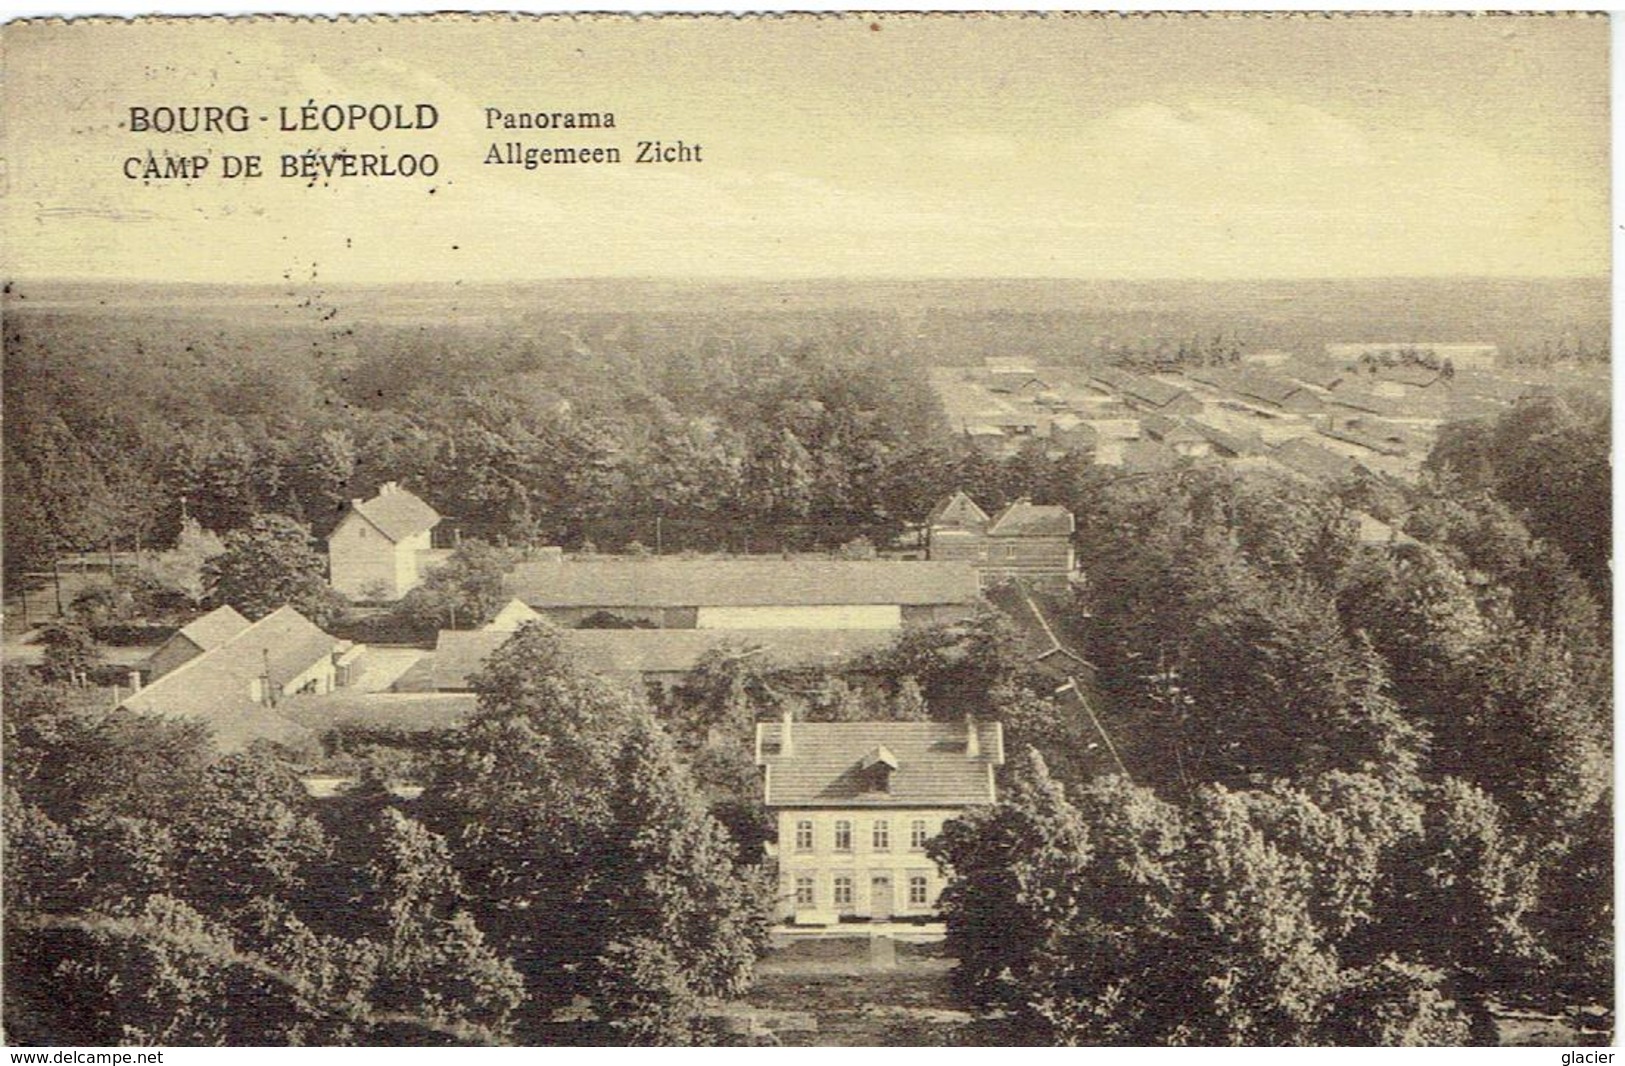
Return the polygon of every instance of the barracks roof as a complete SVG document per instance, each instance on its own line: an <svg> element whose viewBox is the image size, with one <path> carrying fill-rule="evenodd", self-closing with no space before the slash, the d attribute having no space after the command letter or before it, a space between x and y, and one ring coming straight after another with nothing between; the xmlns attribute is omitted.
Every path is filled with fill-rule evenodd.
<svg viewBox="0 0 1625 1066"><path fill-rule="evenodd" d="M791 725L791 752L782 754L783 722L757 724L757 762L765 767L765 803L781 807L934 807L992 803L995 799L993 768L1004 763L1002 728L998 722L977 722L978 753L967 753L968 723L882 721L826 723L796 722ZM879 789L879 778L866 763L877 749L884 749L895 764L885 790Z"/></svg>
<svg viewBox="0 0 1625 1066"><path fill-rule="evenodd" d="M792 560L752 558L748 559L664 559L537 562L522 564L505 578L508 591L533 607L630 607L833 605L932 605L974 603L980 598L977 574L969 564L953 562L896 561Z"/></svg>

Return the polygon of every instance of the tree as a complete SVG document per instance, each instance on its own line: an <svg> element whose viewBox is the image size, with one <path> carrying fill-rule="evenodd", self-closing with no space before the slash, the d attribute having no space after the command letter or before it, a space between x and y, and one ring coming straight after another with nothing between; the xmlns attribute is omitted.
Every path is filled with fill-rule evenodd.
<svg viewBox="0 0 1625 1066"><path fill-rule="evenodd" d="M978 1005L999 1007L1015 1012L1019 1036L1047 1042L1055 1036L1055 1024L1028 983L1044 966L1045 955L1080 913L1085 874L1091 858L1086 827L1037 752L1029 748L1021 768L996 806L976 809L945 824L941 833L928 844L928 853L950 879L938 901L946 925L948 950L960 961L954 972L955 988Z"/></svg>
<svg viewBox="0 0 1625 1066"><path fill-rule="evenodd" d="M399 614L413 624L426 629L449 628L477 628L488 622L510 598L504 587L503 578L517 560L517 552L470 538L462 542L442 564L429 571L422 584L408 593L397 609Z"/></svg>
<svg viewBox="0 0 1625 1066"><path fill-rule="evenodd" d="M100 662L101 653L88 625L82 620L70 616L52 624L46 628L41 638L45 646L42 673L47 681L83 684Z"/></svg>
<svg viewBox="0 0 1625 1066"><path fill-rule="evenodd" d="M1547 958L1531 921L1538 902L1538 871L1521 839L1509 831L1499 805L1483 791L1458 779L1446 778L1429 791L1424 837L1405 865L1412 879L1404 888L1415 901L1409 922L1395 933L1415 938L1418 955L1445 967L1454 997L1471 1020L1474 1043L1495 1043L1498 1036L1488 1007L1492 998L1523 988L1532 969Z"/></svg>
<svg viewBox="0 0 1625 1066"><path fill-rule="evenodd" d="M663 986L616 949L651 937L675 953L686 983L670 990L674 1005L687 988L697 996L735 993L748 975L765 909L748 886L754 875L736 867L728 835L707 813L664 736L632 694L571 663L550 626L530 622L496 652L474 682L481 710L446 758L434 788L423 797L429 823L444 828L471 901L479 901L474 917L524 976L531 1010L542 1015L580 995L614 998L618 973L644 996Z"/></svg>
<svg viewBox="0 0 1625 1066"><path fill-rule="evenodd" d="M213 603L232 606L251 619L257 619L282 606L290 605L317 625L325 627L342 611L342 600L326 585L324 560L312 546L309 528L282 515L268 514L255 517L246 529L234 531L225 538L225 551L205 562L203 572Z"/></svg>
<svg viewBox="0 0 1625 1066"><path fill-rule="evenodd" d="M188 517L183 523L174 548L164 552L151 554L142 560L140 568L162 587L180 592L195 606L202 602L209 590L205 580L205 565L226 550L224 542L213 532L205 529L194 519Z"/></svg>

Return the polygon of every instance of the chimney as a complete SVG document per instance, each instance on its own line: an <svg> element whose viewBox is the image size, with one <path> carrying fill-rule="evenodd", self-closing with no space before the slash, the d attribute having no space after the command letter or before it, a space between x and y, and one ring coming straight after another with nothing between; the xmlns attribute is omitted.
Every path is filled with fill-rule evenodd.
<svg viewBox="0 0 1625 1066"><path fill-rule="evenodd" d="M967 714L965 718L966 734L966 753L968 757L975 758L980 756L979 728L973 715Z"/></svg>
<svg viewBox="0 0 1625 1066"><path fill-rule="evenodd" d="M132 695L136 692L140 691L142 687L142 679L139 670L131 670L128 674L128 682L132 690Z"/></svg>
<svg viewBox="0 0 1625 1066"><path fill-rule="evenodd" d="M386 481L380 486L379 495L389 495L395 493L399 487L397 481Z"/></svg>
<svg viewBox="0 0 1625 1066"><path fill-rule="evenodd" d="M779 753L781 757L787 757L793 755L793 740L792 735L793 713L789 710L785 710L782 715Z"/></svg>

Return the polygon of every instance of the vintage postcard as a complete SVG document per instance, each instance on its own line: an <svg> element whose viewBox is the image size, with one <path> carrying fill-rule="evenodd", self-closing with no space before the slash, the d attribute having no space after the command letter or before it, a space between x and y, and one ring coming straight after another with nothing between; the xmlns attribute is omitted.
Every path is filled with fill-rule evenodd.
<svg viewBox="0 0 1625 1066"><path fill-rule="evenodd" d="M1609 1045L1614 1034L1609 20L1594 15L825 15L20 20L0 28L4 231L4 1039L13 1046L928 1045Z"/></svg>

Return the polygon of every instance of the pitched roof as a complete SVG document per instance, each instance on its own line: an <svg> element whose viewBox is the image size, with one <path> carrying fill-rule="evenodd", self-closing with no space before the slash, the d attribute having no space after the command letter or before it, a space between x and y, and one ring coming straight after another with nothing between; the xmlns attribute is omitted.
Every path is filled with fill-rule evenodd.
<svg viewBox="0 0 1625 1066"><path fill-rule="evenodd" d="M390 482L382 486L378 494L369 500L351 500L351 508L380 530L391 541L397 541L433 528L442 518L435 509L410 491Z"/></svg>
<svg viewBox="0 0 1625 1066"><path fill-rule="evenodd" d="M826 666L890 644L897 634L888 630L746 629L742 630L608 629L604 630L562 630L559 635L562 645L587 670L610 675L640 675L648 673L687 673L708 652L718 648L761 649L774 661L789 666ZM464 691L487 658L513 634L486 630L478 631L440 631L433 663L434 687L442 691Z"/></svg>
<svg viewBox="0 0 1625 1066"><path fill-rule="evenodd" d="M781 753L783 722L757 724L757 763L766 767L764 796L768 806L811 807L869 807L960 806L995 802L993 768L1004 762L1002 730L999 722L976 722L979 754L967 754L968 726L964 723L882 721L826 723L798 722L791 724L791 754ZM880 778L867 770L888 755L894 765L885 792L876 788Z"/></svg>
<svg viewBox="0 0 1625 1066"><path fill-rule="evenodd" d="M1361 464L1352 458L1316 444L1304 438L1295 438L1276 445L1270 452L1271 457L1296 472L1310 477L1336 479L1348 476L1360 469Z"/></svg>
<svg viewBox="0 0 1625 1066"><path fill-rule="evenodd" d="M988 530L988 536L1070 536L1075 530L1074 516L1066 508L1056 505L1036 505L1024 499L1014 502L1004 509L993 521Z"/></svg>
<svg viewBox="0 0 1625 1066"><path fill-rule="evenodd" d="M1180 456L1170 448L1159 442L1147 439L1123 441L1121 465L1126 472L1152 472L1167 469L1179 465Z"/></svg>
<svg viewBox="0 0 1625 1066"><path fill-rule="evenodd" d="M1335 389L1350 376L1350 372L1340 365L1334 364L1301 362L1293 361L1277 368L1278 372L1292 379L1317 388L1329 391Z"/></svg>
<svg viewBox="0 0 1625 1066"><path fill-rule="evenodd" d="M1146 413L1141 420L1146 431L1155 438L1167 444L1178 442L1199 441L1207 439L1202 433L1195 429L1183 418L1152 413Z"/></svg>
<svg viewBox="0 0 1625 1066"><path fill-rule="evenodd" d="M1139 375L1113 367L1105 367L1093 371L1093 377L1127 396L1155 407L1163 407L1190 394L1183 389L1155 378Z"/></svg>
<svg viewBox="0 0 1625 1066"><path fill-rule="evenodd" d="M537 620L541 617L537 612L522 601L516 598L509 600L483 628L488 631L507 633L513 633L526 622Z"/></svg>
<svg viewBox="0 0 1625 1066"><path fill-rule="evenodd" d="M975 603L980 597L976 571L967 563L932 561L786 560L759 558L721 559L641 559L521 563L505 580L508 591L533 607L631 607L823 605L923 605Z"/></svg>
<svg viewBox="0 0 1625 1066"><path fill-rule="evenodd" d="M1293 380L1255 371L1245 371L1237 377L1233 386L1234 391L1241 396L1274 405L1282 405L1295 394L1308 392L1303 384Z"/></svg>
<svg viewBox="0 0 1625 1066"><path fill-rule="evenodd" d="M1407 413L1404 401L1396 398L1386 397L1370 391L1364 386L1347 385L1327 397L1327 402L1333 405L1361 411L1386 417L1404 417Z"/></svg>
<svg viewBox="0 0 1625 1066"><path fill-rule="evenodd" d="M333 651L336 641L291 607L286 605L126 698L119 706L134 712L205 720L214 728L217 744L228 751L259 735L286 741L302 734L303 730L272 709L252 700L253 680L268 675L273 688L280 687Z"/></svg>
<svg viewBox="0 0 1625 1066"><path fill-rule="evenodd" d="M250 626L250 622L228 604L210 611L182 627L179 632L200 649L207 651L214 649Z"/></svg>
<svg viewBox="0 0 1625 1066"><path fill-rule="evenodd" d="M1188 424L1192 429L1217 447L1237 456L1255 454L1263 450L1265 446L1260 439L1231 431L1200 419L1192 419Z"/></svg>
<svg viewBox="0 0 1625 1066"><path fill-rule="evenodd" d="M1403 364L1398 366L1380 368L1375 378L1418 387L1429 387L1442 378L1439 371L1415 364Z"/></svg>
<svg viewBox="0 0 1625 1066"><path fill-rule="evenodd" d="M956 490L938 503L933 509L927 519L927 524L933 526L946 523L962 525L972 523L984 526L991 519L963 490Z"/></svg>
<svg viewBox="0 0 1625 1066"><path fill-rule="evenodd" d="M339 689L331 693L302 695L286 699L277 708L278 714L301 726L317 731L340 725L397 729L414 732L453 728L466 722L478 712L477 696L466 692L426 692L384 693Z"/></svg>
<svg viewBox="0 0 1625 1066"><path fill-rule="evenodd" d="M1189 365L1181 368L1182 375L1190 379L1213 387L1229 390L1237 377L1237 371L1228 367L1216 366Z"/></svg>

